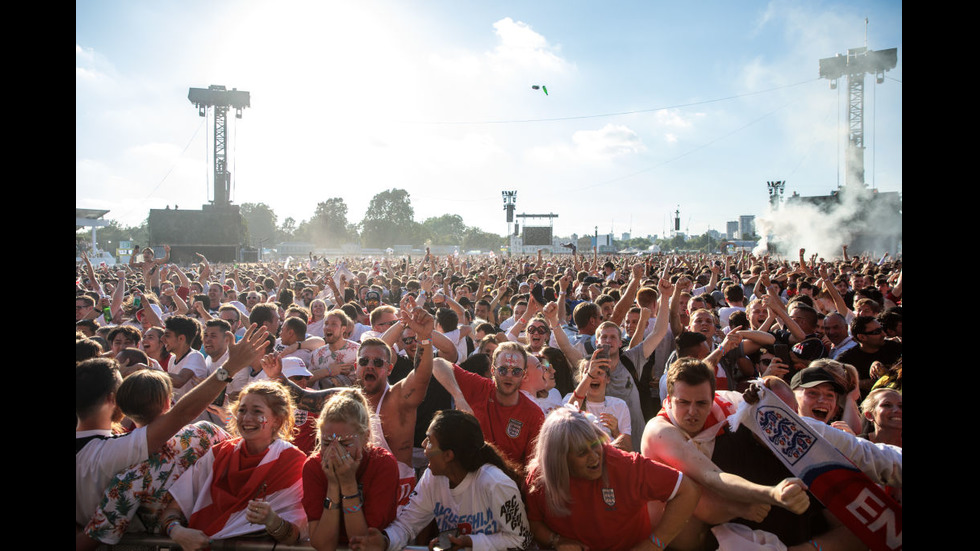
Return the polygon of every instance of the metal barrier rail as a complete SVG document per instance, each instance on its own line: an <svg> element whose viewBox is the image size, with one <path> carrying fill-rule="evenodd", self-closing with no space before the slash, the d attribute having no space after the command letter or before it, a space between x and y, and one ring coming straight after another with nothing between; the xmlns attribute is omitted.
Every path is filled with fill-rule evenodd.
<svg viewBox="0 0 980 551"><path fill-rule="evenodd" d="M242 551L270 551L274 549L278 551L310 551L314 548L307 543L290 545L278 544L270 538L234 538L212 542L211 549L215 551L229 550ZM138 533L126 533L117 546L134 547L149 549L180 549L179 545L168 537L160 535L154 535ZM404 549L415 551L427 551L428 547L420 546L409 546ZM349 551L348 547L338 547L336 551ZM107 546L103 546L99 549L111 549Z"/></svg>

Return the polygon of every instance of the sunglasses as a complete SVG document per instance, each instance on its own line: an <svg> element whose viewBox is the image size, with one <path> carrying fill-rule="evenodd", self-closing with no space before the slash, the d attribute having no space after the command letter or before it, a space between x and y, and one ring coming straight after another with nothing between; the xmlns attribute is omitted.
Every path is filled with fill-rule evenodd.
<svg viewBox="0 0 980 551"><path fill-rule="evenodd" d="M531 325L533 326L528 327L526 331L531 334L541 334L543 335L549 332L548 328L544 326L537 326Z"/></svg>
<svg viewBox="0 0 980 551"><path fill-rule="evenodd" d="M363 367L367 366L371 364L376 368L382 368L385 364L385 360L379 358L375 358L359 357L358 360L358 364Z"/></svg>
<svg viewBox="0 0 980 551"><path fill-rule="evenodd" d="M508 375L508 369L511 375L515 377L523 376L525 369L518 367L509 368L505 367L497 367L495 368L497 375L504 376Z"/></svg>
<svg viewBox="0 0 980 551"><path fill-rule="evenodd" d="M399 321L397 320L390 320L392 321L384 322L379 322L377 325L381 327L389 327L393 325Z"/></svg>
<svg viewBox="0 0 980 551"><path fill-rule="evenodd" d="M863 334L868 335L874 335L881 334L884 330L880 327L874 330L868 331L863 332Z"/></svg>
<svg viewBox="0 0 980 551"><path fill-rule="evenodd" d="M402 343L406 345L414 344L417 340L417 338L413 336L409 337L405 337L401 339Z"/></svg>

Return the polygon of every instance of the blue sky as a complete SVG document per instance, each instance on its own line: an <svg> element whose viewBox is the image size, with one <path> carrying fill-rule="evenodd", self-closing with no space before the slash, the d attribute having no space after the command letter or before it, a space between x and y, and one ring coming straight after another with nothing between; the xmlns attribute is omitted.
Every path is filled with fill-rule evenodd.
<svg viewBox="0 0 980 551"><path fill-rule="evenodd" d="M107 218L137 225L151 209L175 204L196 210L211 198L211 128L187 99L188 88L220 84L251 92L251 107L228 127L233 202L266 202L283 218L308 219L319 201L343 196L352 222L360 220L374 194L395 187L409 190L417 219L459 213L467 224L502 234L507 231L500 191L517 189L517 212L554 212L556 234L632 231L633 235L663 234L678 207L683 228L697 235L744 214L766 216L766 180L787 180L786 194L823 195L843 182L846 94L843 80L836 91L818 77L818 60L866 44L873 49L898 48L898 63L880 86L866 78L865 132L867 181L883 191L902 191L902 11L900 2L766 2L402 1L318 2L210 1L141 2L96 0L76 3L76 207L110 209ZM550 95L530 87L544 83Z"/></svg>

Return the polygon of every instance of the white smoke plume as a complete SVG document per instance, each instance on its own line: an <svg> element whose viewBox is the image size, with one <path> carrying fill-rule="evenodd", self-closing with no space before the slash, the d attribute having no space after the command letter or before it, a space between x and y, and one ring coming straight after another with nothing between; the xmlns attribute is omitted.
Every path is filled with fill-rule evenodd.
<svg viewBox="0 0 980 551"><path fill-rule="evenodd" d="M899 253L902 229L900 202L887 200L892 195L878 196L868 189L858 189L854 192L846 187L839 192L840 201L830 201L820 206L807 202L791 199L757 219L758 231L762 238L754 253L764 255L770 245L781 255L796 259L800 248L805 248L807 258L815 253L824 258L829 259L841 256L841 245L848 244L848 255L867 253L877 256L887 252L894 256Z"/></svg>

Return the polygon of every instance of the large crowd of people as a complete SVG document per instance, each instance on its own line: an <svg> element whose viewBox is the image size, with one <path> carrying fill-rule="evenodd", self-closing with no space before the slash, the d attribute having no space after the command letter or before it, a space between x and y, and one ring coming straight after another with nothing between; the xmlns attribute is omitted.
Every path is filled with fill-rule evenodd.
<svg viewBox="0 0 980 551"><path fill-rule="evenodd" d="M867 542L746 428L728 423L733 413L769 395L802 420L808 434L830 443L900 514L902 495L902 259L849 254L846 247L825 258L799 251L799 259L754 254L546 255L425 255L376 258L310 258L269 263L171 263L169 246L159 258L150 247L135 252L128 265L94 266L83 253L76 269L76 549L118 544L128 531L168 537L185 550L206 549L215 541L248 536L321 549L399 549L411 544L443 549L787 549L796 550L869 549Z"/></svg>

